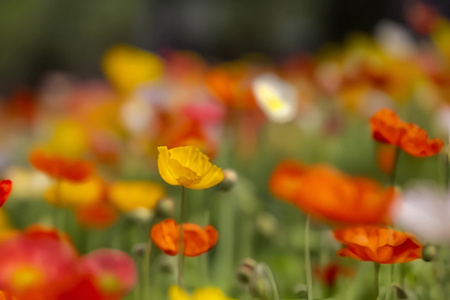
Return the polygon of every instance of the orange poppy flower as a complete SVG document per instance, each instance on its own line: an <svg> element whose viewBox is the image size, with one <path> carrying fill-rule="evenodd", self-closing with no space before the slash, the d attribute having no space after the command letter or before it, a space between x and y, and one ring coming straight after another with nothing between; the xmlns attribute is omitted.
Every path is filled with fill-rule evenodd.
<svg viewBox="0 0 450 300"><path fill-rule="evenodd" d="M379 144L376 151L376 161L379 168L382 172L389 175L392 171L395 163L396 149L396 147L388 144Z"/></svg>
<svg viewBox="0 0 450 300"><path fill-rule="evenodd" d="M429 139L427 132L414 124L402 121L394 111L384 108L373 115L369 122L372 130L372 137L379 142L391 144L399 147L403 150L411 155L421 157L431 156L440 152L444 144L440 138Z"/></svg>
<svg viewBox="0 0 450 300"><path fill-rule="evenodd" d="M251 71L249 66L241 62L236 62L230 64L219 66L212 69L206 76L206 83L211 91L216 95L219 100L229 107L245 110L255 108L257 107L256 101L251 88L251 77L250 75Z"/></svg>
<svg viewBox="0 0 450 300"><path fill-rule="evenodd" d="M109 204L105 202L100 202L79 207L75 212L75 216L78 223L89 228L95 228L97 229L106 228L113 224L117 219L118 216L116 210Z"/></svg>
<svg viewBox="0 0 450 300"><path fill-rule="evenodd" d="M192 257L200 255L208 251L215 246L218 240L218 232L213 226L209 225L202 229L199 225L189 223L182 224L183 234L183 253L185 256ZM180 228L174 219L167 219L153 226L151 230L151 239L160 250L169 255L173 256L179 253L179 238Z"/></svg>
<svg viewBox="0 0 450 300"><path fill-rule="evenodd" d="M0 291L0 300L17 300L17 298L12 296L12 295L4 291Z"/></svg>
<svg viewBox="0 0 450 300"><path fill-rule="evenodd" d="M363 261L371 261L382 264L388 264L409 262L421 258L423 246L415 237L408 233L401 232L391 229L367 226L365 227L357 227L334 230L333 232L335 239L347 246L336 253L341 256L348 257Z"/></svg>
<svg viewBox="0 0 450 300"><path fill-rule="evenodd" d="M272 194L276 197L286 201L291 202L295 195L297 190L299 181L307 170L307 167L296 161L292 160L287 160L279 163L275 168L270 177L269 182L269 188Z"/></svg>
<svg viewBox="0 0 450 300"><path fill-rule="evenodd" d="M325 165L310 166L306 167L294 162L282 162L275 170L270 181L271 190L274 194L296 206L304 212L317 219L335 223L358 224L376 224L386 222L389 207L395 196L393 188L384 189L376 182L368 178L347 176L335 168Z"/></svg>
<svg viewBox="0 0 450 300"><path fill-rule="evenodd" d="M8 198L11 192L12 188L12 181L10 180L1 180L0 183L0 206L1 208Z"/></svg>
<svg viewBox="0 0 450 300"><path fill-rule="evenodd" d="M64 179L72 181L82 181L89 177L94 171L94 167L93 163L84 160L78 159L70 159L55 155L50 155L41 150L33 150L29 157L30 163L37 169L43 172L52 177L59 179Z"/></svg>

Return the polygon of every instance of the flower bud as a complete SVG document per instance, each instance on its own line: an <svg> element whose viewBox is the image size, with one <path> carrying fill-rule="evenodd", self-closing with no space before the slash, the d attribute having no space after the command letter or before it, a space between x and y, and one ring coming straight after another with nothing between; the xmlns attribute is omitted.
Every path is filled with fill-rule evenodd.
<svg viewBox="0 0 450 300"><path fill-rule="evenodd" d="M422 259L427 262L433 261L436 257L438 253L438 248L434 245L428 244L430 245L425 245L422 251Z"/></svg>
<svg viewBox="0 0 450 300"><path fill-rule="evenodd" d="M220 185L220 189L223 191L228 191L232 189L237 182L238 178L238 175L235 170L231 169L226 169L222 171L224 176L224 178Z"/></svg>
<svg viewBox="0 0 450 300"><path fill-rule="evenodd" d="M294 292L296 296L300 299L307 299L308 297L308 290L306 285L302 284L299 284L294 287Z"/></svg>
<svg viewBox="0 0 450 300"><path fill-rule="evenodd" d="M150 221L154 216L154 212L148 209L143 207L139 207L129 212L127 215L130 219L136 222L145 223Z"/></svg>
<svg viewBox="0 0 450 300"><path fill-rule="evenodd" d="M147 249L148 245L147 243L138 243L134 245L132 249L132 253L137 257L140 258L144 256Z"/></svg>
<svg viewBox="0 0 450 300"><path fill-rule="evenodd" d="M158 261L158 266L161 272L165 274L173 274L176 268L176 263L177 261L175 256L161 255L160 254Z"/></svg>
<svg viewBox="0 0 450 300"><path fill-rule="evenodd" d="M157 216L159 216L163 218L170 218L174 216L175 207L175 203L172 197L162 197L158 202L155 208L155 212Z"/></svg>
<svg viewBox="0 0 450 300"><path fill-rule="evenodd" d="M253 259L249 258L245 258L242 262L239 268L237 269L236 274L236 278L238 282L245 286L249 285L253 279L254 275L254 269L257 263Z"/></svg>
<svg viewBox="0 0 450 300"><path fill-rule="evenodd" d="M267 238L272 238L276 236L278 225L277 219L271 214L267 213L261 213L257 216L256 223L256 227L259 233L260 233Z"/></svg>

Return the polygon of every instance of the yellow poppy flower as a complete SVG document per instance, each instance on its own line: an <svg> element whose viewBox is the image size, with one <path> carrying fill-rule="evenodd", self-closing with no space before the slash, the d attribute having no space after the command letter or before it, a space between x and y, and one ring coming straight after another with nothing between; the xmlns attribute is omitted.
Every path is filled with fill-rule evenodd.
<svg viewBox="0 0 450 300"><path fill-rule="evenodd" d="M137 85L154 80L162 75L164 68L164 64L160 57L152 53L142 50L138 48L126 45L118 45L107 51L107 52L103 58L102 64L105 75L110 81L119 91L127 93L134 89Z"/></svg>
<svg viewBox="0 0 450 300"><path fill-rule="evenodd" d="M49 187L45 192L44 197L47 202L54 205L65 207L77 207L95 203L101 200L103 193L103 184L102 180L96 177L92 177L82 182L74 182L65 180L61 180L60 184L57 183Z"/></svg>
<svg viewBox="0 0 450 300"><path fill-rule="evenodd" d="M120 210L124 212L129 212L139 208L153 209L161 198L166 195L162 186L156 183L141 181L132 181L128 182L124 181L117 181L109 187L109 193L110 201Z"/></svg>
<svg viewBox="0 0 450 300"><path fill-rule="evenodd" d="M224 178L221 168L214 165L210 162L208 157L197 148L193 146L176 147L169 150L166 146L158 147L159 154L158 159L158 166L161 177L169 184L174 185L181 185L187 188L194 189L205 189L214 186L221 182Z"/></svg>
<svg viewBox="0 0 450 300"><path fill-rule="evenodd" d="M198 289L196 289L191 297L183 290L177 286L171 286L169 290L169 300L233 300L233 299L226 297L223 292L219 289L214 287L209 287Z"/></svg>

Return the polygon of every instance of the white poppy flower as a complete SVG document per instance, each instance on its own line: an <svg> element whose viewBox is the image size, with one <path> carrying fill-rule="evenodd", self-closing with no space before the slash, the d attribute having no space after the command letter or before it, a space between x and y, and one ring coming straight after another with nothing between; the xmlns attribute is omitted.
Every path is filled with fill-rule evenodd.
<svg viewBox="0 0 450 300"><path fill-rule="evenodd" d="M271 121L279 123L285 123L293 120L297 114L298 105L296 92L292 86L277 76L273 74L266 73L259 76L254 79L252 85L253 92L258 104L261 109Z"/></svg>
<svg viewBox="0 0 450 300"><path fill-rule="evenodd" d="M441 189L430 183L423 182L418 183L407 189L402 193L401 200L393 208L392 213L394 225L414 234L421 242L439 244L450 244L450 194L444 193Z"/></svg>

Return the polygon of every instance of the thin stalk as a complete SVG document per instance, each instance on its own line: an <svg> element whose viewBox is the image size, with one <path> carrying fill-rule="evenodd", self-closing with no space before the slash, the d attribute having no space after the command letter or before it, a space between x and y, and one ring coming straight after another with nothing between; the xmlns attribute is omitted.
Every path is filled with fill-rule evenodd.
<svg viewBox="0 0 450 300"><path fill-rule="evenodd" d="M262 264L263 268L266 275L270 284L273 295L273 300L280 300L278 290L275 279L272 272L270 268L267 264L263 263Z"/></svg>
<svg viewBox="0 0 450 300"><path fill-rule="evenodd" d="M150 238L145 249L143 261L142 265L143 283L143 299L151 300L150 285L150 264L151 244L151 240Z"/></svg>
<svg viewBox="0 0 450 300"><path fill-rule="evenodd" d="M61 206L61 202L62 202L61 198L62 192L62 182L61 178L57 177L56 179L55 196L55 204L56 208L55 215L55 226L58 230L63 231L63 222L64 218L63 213Z"/></svg>
<svg viewBox="0 0 450 300"><path fill-rule="evenodd" d="M179 230L179 242L178 273L178 286L183 289L183 280L184 262L183 235L183 223L185 219L185 188L186 187L182 186L181 200L180 209Z"/></svg>
<svg viewBox="0 0 450 300"><path fill-rule="evenodd" d="M375 299L379 300L379 276L380 264L375 262L374 263L374 277L375 293L376 297Z"/></svg>
<svg viewBox="0 0 450 300"><path fill-rule="evenodd" d="M309 242L310 220L310 216L307 216L305 228L305 267L307 283L307 287L308 293L307 291L308 296L308 300L313 300L313 288L312 279L311 266L310 255Z"/></svg>

